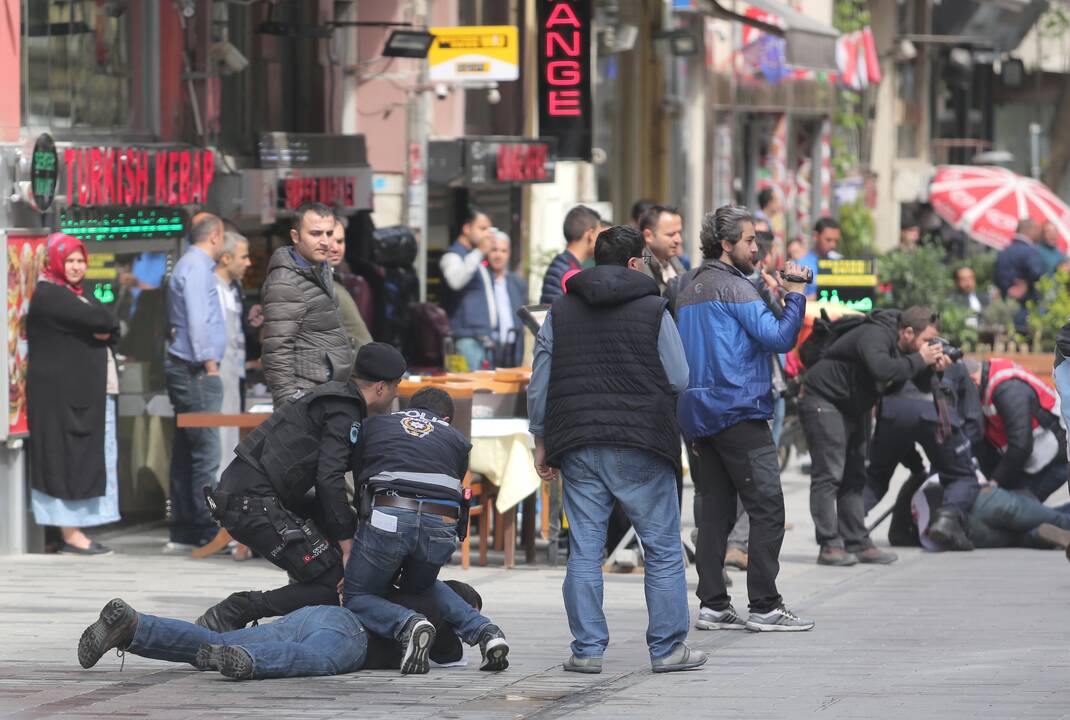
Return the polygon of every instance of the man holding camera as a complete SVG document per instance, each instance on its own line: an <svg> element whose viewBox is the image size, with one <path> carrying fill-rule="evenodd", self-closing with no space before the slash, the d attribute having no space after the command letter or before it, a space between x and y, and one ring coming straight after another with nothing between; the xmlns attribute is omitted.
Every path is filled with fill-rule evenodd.
<svg viewBox="0 0 1070 720"><path fill-rule="evenodd" d="M803 267L788 262L782 275L787 292L781 317L777 319L748 278L754 268L758 249L753 217L744 207L726 206L704 216L700 236L705 263L680 279L677 297L677 318L691 374L688 388L681 396L677 410L682 431L691 448L691 465L697 493L701 496L696 562L699 575L697 594L702 604L696 628L707 630L806 631L814 626L786 609L776 586L785 515L777 452L768 423L773 417L771 355L793 349L803 320L806 300L803 294L808 278ZM724 561L729 533L736 519L737 496L750 518L748 576L750 615L746 622L733 609L724 578Z"/></svg>
<svg viewBox="0 0 1070 720"><path fill-rule="evenodd" d="M888 564L897 560L896 554L876 548L866 531L863 492L866 480L866 459L870 414L881 395L926 372L930 366L941 372L952 362L944 355L941 343L931 343L937 335L937 316L928 308L916 306L903 311L876 311L864 321L835 339L818 362L805 372L798 412L812 458L811 510L819 546L818 565L849 566L859 563Z"/></svg>

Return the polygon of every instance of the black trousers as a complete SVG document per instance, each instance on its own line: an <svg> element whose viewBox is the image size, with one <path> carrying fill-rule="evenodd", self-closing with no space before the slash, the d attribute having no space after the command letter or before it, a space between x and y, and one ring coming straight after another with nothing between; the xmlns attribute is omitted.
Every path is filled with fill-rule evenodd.
<svg viewBox="0 0 1070 720"><path fill-rule="evenodd" d="M749 556L747 578L750 611L757 613L767 612L783 604L775 585L779 571L779 555L783 541L785 513L777 453L768 423L763 421L745 421L730 427L715 435L694 441L689 449L691 466L696 492L701 498L699 516L696 520L698 531L696 565L699 577L697 595L702 606L719 611L729 608L731 599L724 581L724 561L728 538L737 516L737 497L750 517Z"/></svg>
<svg viewBox="0 0 1070 720"><path fill-rule="evenodd" d="M340 550L323 536L312 519L297 514L282 506L276 497L253 497L242 507L229 507L220 515L220 524L239 542L249 547L289 574L292 582L287 585L252 597L253 610L260 617L281 616L308 605L339 605L338 585L343 576ZM262 487L266 480L260 472L238 459L225 470L219 486L228 493L240 496L242 488Z"/></svg>
<svg viewBox="0 0 1070 720"><path fill-rule="evenodd" d="M817 543L821 548L840 548L852 553L863 551L874 546L865 527L863 492L866 481L866 459L869 434L869 413L846 415L830 402L809 392L801 398L799 404L799 418L810 450L812 465L810 503Z"/></svg>
<svg viewBox="0 0 1070 720"><path fill-rule="evenodd" d="M922 446L934 472L938 474L943 491L943 507L954 509L964 524L980 488L973 467L971 442L959 429L955 429L941 443L937 439L937 424L921 418L920 413L905 412L879 418L870 450L866 481L863 495L865 514L877 505L887 492L892 475L900 462L914 451L915 442Z"/></svg>

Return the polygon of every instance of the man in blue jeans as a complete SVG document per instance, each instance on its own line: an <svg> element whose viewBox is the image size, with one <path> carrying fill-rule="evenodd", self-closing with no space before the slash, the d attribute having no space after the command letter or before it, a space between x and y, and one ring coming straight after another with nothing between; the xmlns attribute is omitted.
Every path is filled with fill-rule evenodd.
<svg viewBox="0 0 1070 720"><path fill-rule="evenodd" d="M602 563L608 520L617 499L639 536L645 556L645 587L649 621L646 637L654 673L696 668L707 661L706 655L685 645L689 621L680 527L680 508L675 479L680 465L679 429L675 417L676 394L687 385L688 369L679 336L655 281L644 274L643 238L634 227L617 226L601 231L595 245L596 266L570 278L564 295L555 300L538 334L528 398L529 428L535 439L535 465L540 476L549 481L558 467L562 470L565 512L570 524L570 551L562 594L573 640L565 671L600 673L610 636L602 606L603 592Z"/></svg>
<svg viewBox="0 0 1070 720"><path fill-rule="evenodd" d="M468 500L461 484L467 469L470 444L464 436L449 425L455 409L448 393L432 386L414 393L407 410L366 419L352 455L361 520L344 574L344 606L358 615L371 633L396 638L402 648L401 673L428 673L428 652L437 638L434 626L424 615L391 601L386 595L396 584L402 592L424 594L466 643L479 646L483 657L480 670L499 671L507 669L509 647L501 630L438 579L440 568L448 562L456 547L459 528L466 533L468 517L460 505Z"/></svg>
<svg viewBox="0 0 1070 720"><path fill-rule="evenodd" d="M191 231L191 246L173 268L167 288L167 307L171 335L164 366L168 394L176 414L198 412L211 413L220 411L223 391L219 368L226 347L227 333L218 296L215 267L223 249L224 225L218 217L204 212L195 218ZM210 541L218 531L204 500L203 488L215 485L221 456L218 428L181 428L175 427L170 472L171 521L169 542L164 546L164 552L185 553Z"/></svg>
<svg viewBox="0 0 1070 720"><path fill-rule="evenodd" d="M225 676L237 679L259 679L342 674L364 669L398 668L400 661L394 642L366 632L355 614L337 605L308 606L287 614L275 622L222 633L180 620L138 613L121 599L114 599L103 608L97 621L86 628L79 641L78 657L83 669L93 667L105 653L114 648L143 657L190 664L202 670L218 670ZM439 634L429 653L432 660L441 664L453 663L463 659L463 651L452 627L434 612L427 597L394 592L390 598L413 609L419 608L433 618ZM472 587L459 581L446 581L452 589L474 608L481 608L482 600Z"/></svg>

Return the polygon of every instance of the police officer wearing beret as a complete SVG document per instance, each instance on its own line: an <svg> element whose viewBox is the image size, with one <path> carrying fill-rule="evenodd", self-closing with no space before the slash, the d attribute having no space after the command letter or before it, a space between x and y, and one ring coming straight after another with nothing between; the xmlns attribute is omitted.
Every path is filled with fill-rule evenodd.
<svg viewBox="0 0 1070 720"><path fill-rule="evenodd" d="M347 495L344 475L351 467L366 416L387 412L397 395L398 384L407 367L404 358L394 347L383 343L371 343L360 348L350 382L333 381L297 393L292 401L280 408L236 447L236 457L223 473L217 491L205 491L214 517L234 538L288 572L293 582L276 590L236 592L207 611L195 622L217 632L236 630L259 618L284 615L304 606L338 603L338 588L358 520ZM305 497L315 487L314 499Z"/></svg>
<svg viewBox="0 0 1070 720"><path fill-rule="evenodd" d="M507 669L509 647L501 630L437 578L441 567L450 560L459 539L467 532L469 495L461 485L468 468L470 444L465 436L450 425L454 410L452 398L440 388L426 387L413 394L407 410L368 419L354 453L354 470L360 495L361 520L353 551L345 568L344 603L371 633L398 640L402 655L400 667L402 674L429 672L428 656L436 638L435 627L424 615L390 601L387 597L395 582L402 593L423 594L464 642L481 647L481 671L499 671Z"/></svg>

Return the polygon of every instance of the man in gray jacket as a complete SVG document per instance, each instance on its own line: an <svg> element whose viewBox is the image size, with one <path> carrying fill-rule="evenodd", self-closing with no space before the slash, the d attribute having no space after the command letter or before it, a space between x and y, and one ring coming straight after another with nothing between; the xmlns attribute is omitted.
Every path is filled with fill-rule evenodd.
<svg viewBox="0 0 1070 720"><path fill-rule="evenodd" d="M286 403L299 391L333 380L344 380L349 377L354 358L352 345L344 329L335 296L330 268L327 262L331 236L336 222L332 209L320 203L305 203L294 212L291 232L292 246L279 248L271 257L262 293L264 322L262 333L262 367L276 408Z"/></svg>

